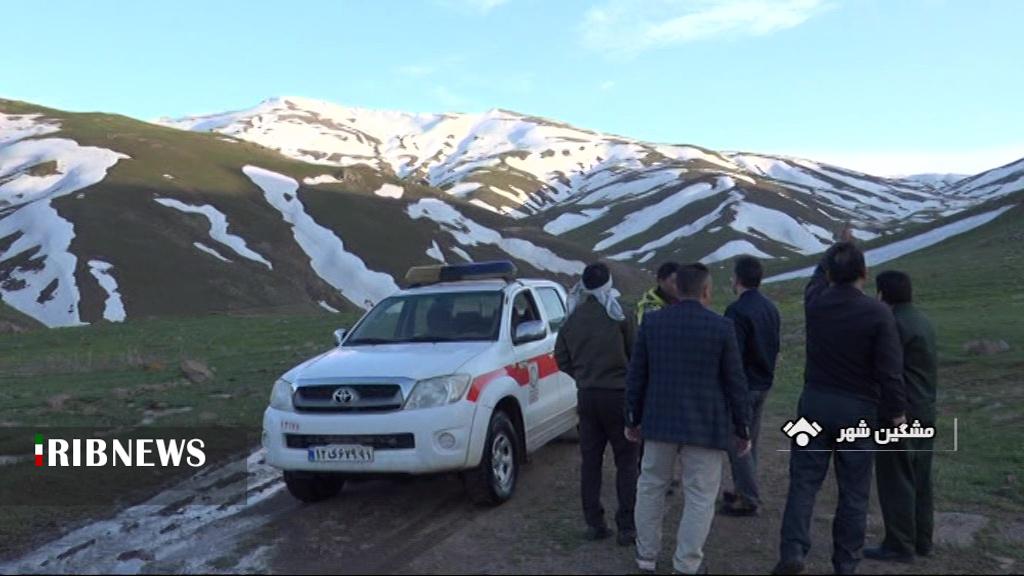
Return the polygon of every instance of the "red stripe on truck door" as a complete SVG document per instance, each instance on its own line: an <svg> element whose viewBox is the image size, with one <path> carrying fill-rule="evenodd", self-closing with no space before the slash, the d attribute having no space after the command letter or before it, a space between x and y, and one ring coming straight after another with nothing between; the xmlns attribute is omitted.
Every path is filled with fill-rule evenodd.
<svg viewBox="0 0 1024 576"><path fill-rule="evenodd" d="M475 403L486 386L492 381L500 377L507 375L514 379L519 386L527 386L529 382L529 374L528 363L535 362L538 366L538 378L545 378L559 371L553 355L549 353L535 357L519 363L512 364L476 377L473 381L467 396L467 400Z"/></svg>

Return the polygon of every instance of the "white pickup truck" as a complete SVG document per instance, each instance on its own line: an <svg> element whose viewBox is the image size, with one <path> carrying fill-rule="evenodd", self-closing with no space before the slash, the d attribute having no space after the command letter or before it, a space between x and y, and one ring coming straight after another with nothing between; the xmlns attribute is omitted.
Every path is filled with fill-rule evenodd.
<svg viewBox="0 0 1024 576"><path fill-rule="evenodd" d="M483 504L499 504L512 496L524 457L577 425L575 382L559 370L552 355L557 331L565 318L565 291L552 281L515 279L515 266L508 261L461 265L413 268L406 279L413 285L379 302L349 331L336 331L338 346L289 370L275 383L263 422L263 443L269 464L283 470L288 490L301 501L319 501L337 494L347 478L460 471L470 499Z"/></svg>

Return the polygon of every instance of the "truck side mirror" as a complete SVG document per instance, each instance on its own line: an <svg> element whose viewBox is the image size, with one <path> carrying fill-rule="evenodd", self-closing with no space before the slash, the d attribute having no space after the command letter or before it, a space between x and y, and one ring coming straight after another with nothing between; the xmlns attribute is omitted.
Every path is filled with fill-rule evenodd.
<svg viewBox="0 0 1024 576"><path fill-rule="evenodd" d="M347 336L348 330L344 328L341 328L334 331L334 335L335 341L337 346L341 346L346 336Z"/></svg>
<svg viewBox="0 0 1024 576"><path fill-rule="evenodd" d="M543 321L528 321L522 323L517 326L513 335L513 345L519 345L544 339L547 335L547 329Z"/></svg>

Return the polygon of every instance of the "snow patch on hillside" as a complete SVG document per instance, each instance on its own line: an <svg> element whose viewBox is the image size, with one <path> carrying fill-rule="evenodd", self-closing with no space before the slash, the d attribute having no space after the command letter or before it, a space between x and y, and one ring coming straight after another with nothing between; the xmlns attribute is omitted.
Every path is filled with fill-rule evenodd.
<svg viewBox="0 0 1024 576"><path fill-rule="evenodd" d="M1015 206L1009 205L987 212L968 217L939 227L918 235L867 251L864 256L869 267L887 262L934 245L952 237L969 231L991 222ZM770 277L764 282L776 282L809 277L813 274L814 267L807 267L802 269Z"/></svg>
<svg viewBox="0 0 1024 576"><path fill-rule="evenodd" d="M332 175L325 174L314 177L307 177L303 179L303 183L307 185L332 184L344 182Z"/></svg>
<svg viewBox="0 0 1024 576"><path fill-rule="evenodd" d="M0 211L7 211L0 218L0 238L16 238L0 255L0 268L7 268L6 276L0 280L0 297L5 303L50 327L80 325L79 305L80 295L75 276L77 258L69 249L75 234L73 224L61 216L51 204L54 199L69 195L100 182L117 161L128 156L104 148L81 146L72 140L57 138L23 139L53 132L60 127L50 122L35 123L39 117L32 115L14 117L4 114L0 131ZM26 173L31 167L51 162L56 166L53 173L37 176Z"/></svg>
<svg viewBox="0 0 1024 576"><path fill-rule="evenodd" d="M541 270L566 275L576 275L581 273L585 265L581 262L562 258L550 250L536 245L528 241L516 238L504 238L497 232L481 225L463 216L458 210L438 199L428 198L409 205L406 210L408 215L415 220L426 218L438 224L460 244L464 246L473 246L484 244L496 246L514 258L528 263ZM464 258L469 260L467 253Z"/></svg>
<svg viewBox="0 0 1024 576"><path fill-rule="evenodd" d="M582 213L564 213L546 224L543 228L545 232L554 235L560 235L590 223L600 218L609 212L610 207L602 207L604 208L582 210Z"/></svg>
<svg viewBox="0 0 1024 576"><path fill-rule="evenodd" d="M186 213L199 214L206 218L210 226L209 234L212 239L235 252L239 256L262 264L272 271L273 267L268 260L258 253L250 249L244 239L228 232L228 224L226 215L211 205L191 205L172 198L156 198L155 201L160 204Z"/></svg>
<svg viewBox="0 0 1024 576"><path fill-rule="evenodd" d="M193 242L193 246L202 252L206 253L226 263L232 263L233 261L227 258L222 255L216 250L202 243L197 241L198 242Z"/></svg>
<svg viewBox="0 0 1024 576"><path fill-rule="evenodd" d="M651 241L637 249L623 252L610 256L611 259L622 261L631 259L641 254L648 253L644 257L648 259L653 258L654 251L664 247L680 239L692 236L702 231L708 226L720 219L727 207L737 202L743 197L739 194L734 192L729 195L728 199L723 202L714 210L656 240ZM710 230L713 232L718 230Z"/></svg>
<svg viewBox="0 0 1024 576"><path fill-rule="evenodd" d="M111 272L113 268L113 264L99 260L89 260L88 264L90 272L107 294L104 307L103 318L111 322L123 322L126 318L126 313L121 294L118 289L118 284Z"/></svg>
<svg viewBox="0 0 1024 576"><path fill-rule="evenodd" d="M346 250L342 239L329 229L318 224L307 212L296 194L299 184L293 178L268 170L247 164L243 169L244 174L263 191L267 202L279 211L286 222L291 225L296 242L310 259L313 270L326 282L340 291L344 297L357 306L367 309L399 289L393 278L386 273L370 270L362 259Z"/></svg>
<svg viewBox="0 0 1024 576"><path fill-rule="evenodd" d="M602 251L638 234L645 232L664 219L671 217L690 204L719 194L734 187L735 181L728 177L720 177L714 186L704 182L693 184L656 203L647 206L626 216L622 222L604 232L608 237L597 243L594 247L594 251Z"/></svg>
<svg viewBox="0 0 1024 576"><path fill-rule="evenodd" d="M60 130L60 124L53 120L42 118L41 114L8 114L0 112L0 146L8 145L21 139L53 133Z"/></svg>
<svg viewBox="0 0 1024 576"><path fill-rule="evenodd" d="M710 254L700 259L700 263L711 264L737 256L744 255L748 255L767 259L773 257L763 252L747 240L733 240L728 242Z"/></svg>
<svg viewBox="0 0 1024 576"><path fill-rule="evenodd" d="M405 191L403 187L388 183L383 183L381 187L374 191L374 194L381 197L395 199L401 199Z"/></svg>
<svg viewBox="0 0 1024 576"><path fill-rule="evenodd" d="M437 243L436 240L432 240L432 246L426 250L426 255L435 260L443 264L447 262L446 261L444 255L440 247Z"/></svg>
<svg viewBox="0 0 1024 576"><path fill-rule="evenodd" d="M828 243L820 237L815 235L797 220L785 213L746 202L741 202L733 207L735 217L730 227L739 232L763 237L767 239L784 243L793 247L802 254L812 254L821 252L827 248ZM829 234L822 229L818 228L818 232L828 238Z"/></svg>

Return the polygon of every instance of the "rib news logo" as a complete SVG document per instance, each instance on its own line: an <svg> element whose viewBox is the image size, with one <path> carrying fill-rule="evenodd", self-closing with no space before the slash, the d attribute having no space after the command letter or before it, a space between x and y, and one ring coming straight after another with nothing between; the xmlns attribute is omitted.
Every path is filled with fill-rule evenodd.
<svg viewBox="0 0 1024 576"><path fill-rule="evenodd" d="M35 467L180 467L184 465L194 468L202 467L206 463L205 442L198 438L176 439L154 438L135 438L126 440L98 438L46 438L38 432L35 436Z"/></svg>

